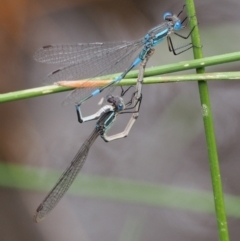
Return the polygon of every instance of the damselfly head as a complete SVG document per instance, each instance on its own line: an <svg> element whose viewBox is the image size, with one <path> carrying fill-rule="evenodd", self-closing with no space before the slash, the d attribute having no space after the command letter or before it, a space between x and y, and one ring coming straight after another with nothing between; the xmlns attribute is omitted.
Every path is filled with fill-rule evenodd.
<svg viewBox="0 0 240 241"><path fill-rule="evenodd" d="M125 104L124 103L123 98L122 98L118 96L114 96L110 95L108 96L107 97L107 102L111 103L115 107L117 111L120 111L124 109L125 108Z"/></svg>

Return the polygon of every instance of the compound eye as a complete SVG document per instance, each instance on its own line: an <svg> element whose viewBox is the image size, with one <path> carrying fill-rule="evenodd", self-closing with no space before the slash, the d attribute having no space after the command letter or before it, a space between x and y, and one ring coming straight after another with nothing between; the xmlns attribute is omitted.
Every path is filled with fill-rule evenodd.
<svg viewBox="0 0 240 241"><path fill-rule="evenodd" d="M181 21L179 20L177 21L176 21L173 28L175 29L173 30L180 30L182 27Z"/></svg>
<svg viewBox="0 0 240 241"><path fill-rule="evenodd" d="M163 19L166 20L170 20L173 15L171 12L165 12L163 16Z"/></svg>

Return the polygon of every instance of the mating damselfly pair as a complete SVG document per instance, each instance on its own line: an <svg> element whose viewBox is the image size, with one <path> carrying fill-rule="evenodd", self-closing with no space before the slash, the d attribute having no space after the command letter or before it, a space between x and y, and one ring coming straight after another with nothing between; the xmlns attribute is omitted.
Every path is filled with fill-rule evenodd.
<svg viewBox="0 0 240 241"><path fill-rule="evenodd" d="M37 222L44 218L55 206L68 189L81 169L86 159L90 147L99 135L106 141L110 141L127 136L138 115L142 98L142 84L146 63L153 52L155 47L165 39L167 40L169 50L175 55L179 54L193 47L192 42L178 48L174 48L170 35L174 34L184 39L188 39L194 29L194 26L186 37L178 33L178 32L187 26L188 20L186 16L182 21L180 17L184 10L184 8L176 15L166 11L163 16L164 22L149 31L143 38L133 41L127 41L104 43L86 43L58 45L48 45L43 47L36 52L34 58L38 61L48 63L61 63L66 65L66 66L53 72L46 77L45 82L51 83L63 80L68 80L85 79L86 88L78 88L72 91L65 100L64 103L74 102L77 110L78 120L80 123L92 120L97 120L94 131L84 143L70 165L62 175L57 183L38 208L35 217L35 221ZM139 73L135 91L129 101L125 103L124 98L125 93L129 90L129 86L125 91L122 86L120 96L115 96L111 94L114 88L114 84L119 82L125 77L127 73L140 64ZM107 100L108 104L104 106L95 114L87 117L83 117L81 111L80 106L86 101L92 97L97 95L107 89ZM114 122L118 114L123 114L126 113L133 113L124 131L110 137L105 134ZM111 74L117 72L123 72L108 84L99 88L94 87L94 78L98 76ZM130 64L128 63L134 55L136 56Z"/></svg>

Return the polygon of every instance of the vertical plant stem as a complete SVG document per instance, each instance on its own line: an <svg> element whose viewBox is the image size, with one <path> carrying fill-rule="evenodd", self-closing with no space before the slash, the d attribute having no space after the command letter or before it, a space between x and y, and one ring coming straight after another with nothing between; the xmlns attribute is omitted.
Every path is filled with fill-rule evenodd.
<svg viewBox="0 0 240 241"><path fill-rule="evenodd" d="M219 237L220 241L229 241L228 227L227 222L222 186L218 157L215 134L211 107L210 103L210 99L207 82L205 81L198 81L198 85L199 89L201 105L207 144L210 168L212 183L214 199L217 222ZM194 0L185 0L187 12L190 21L189 25L191 29L196 26L191 36L193 45L196 46L201 46L200 38L195 11ZM197 59L203 57L202 50L203 49L196 47L193 48L194 58ZM206 69L202 68L197 68L196 71L198 73L204 73Z"/></svg>

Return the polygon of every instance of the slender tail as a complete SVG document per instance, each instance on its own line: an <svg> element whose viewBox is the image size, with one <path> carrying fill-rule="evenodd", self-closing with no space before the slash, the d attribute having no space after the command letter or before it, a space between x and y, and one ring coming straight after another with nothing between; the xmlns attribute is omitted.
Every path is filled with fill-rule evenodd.
<svg viewBox="0 0 240 241"><path fill-rule="evenodd" d="M34 222L38 222L45 218L45 217L57 204L63 196L67 191L75 179L77 175L80 171L87 157L90 148L99 135L99 134L96 128L95 128L93 132L91 134L82 145L69 166L64 172L56 184L36 210L36 214L34 216Z"/></svg>

